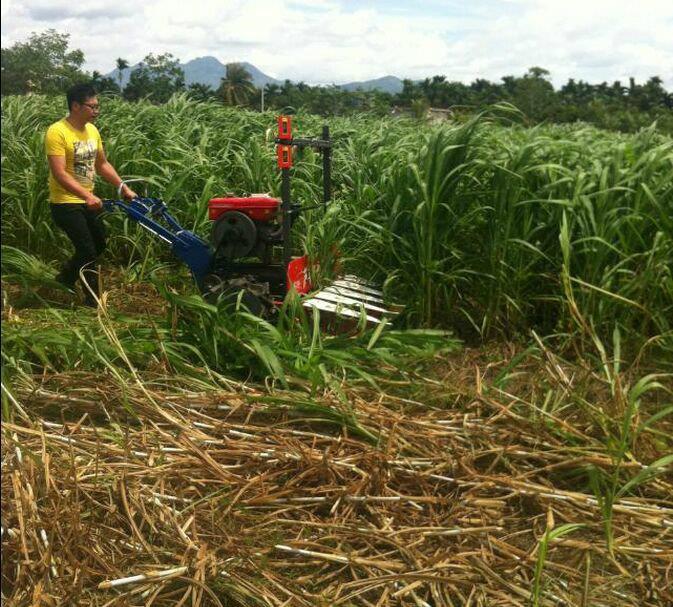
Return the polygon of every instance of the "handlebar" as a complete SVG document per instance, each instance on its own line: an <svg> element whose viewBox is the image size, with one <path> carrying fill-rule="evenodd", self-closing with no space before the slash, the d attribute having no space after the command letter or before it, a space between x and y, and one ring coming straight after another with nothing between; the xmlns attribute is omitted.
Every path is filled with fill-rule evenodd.
<svg viewBox="0 0 673 607"><path fill-rule="evenodd" d="M197 282L201 286L206 275L212 264L212 253L208 244L190 231L183 229L167 210L167 206L160 198L138 197L128 201L107 199L103 200L103 207L105 211L114 211L116 207L121 210L130 218L138 223L147 230L171 245L174 254L189 267Z"/></svg>

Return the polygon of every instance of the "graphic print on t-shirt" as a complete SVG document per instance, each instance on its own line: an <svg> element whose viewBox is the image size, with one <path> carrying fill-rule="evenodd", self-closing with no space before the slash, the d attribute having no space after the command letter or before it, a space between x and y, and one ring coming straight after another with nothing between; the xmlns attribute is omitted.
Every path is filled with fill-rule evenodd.
<svg viewBox="0 0 673 607"><path fill-rule="evenodd" d="M73 166L73 172L78 181L84 185L89 185L93 184L95 173L95 160L97 153L97 148L95 140L90 139L86 141L77 141L73 142L74 149Z"/></svg>

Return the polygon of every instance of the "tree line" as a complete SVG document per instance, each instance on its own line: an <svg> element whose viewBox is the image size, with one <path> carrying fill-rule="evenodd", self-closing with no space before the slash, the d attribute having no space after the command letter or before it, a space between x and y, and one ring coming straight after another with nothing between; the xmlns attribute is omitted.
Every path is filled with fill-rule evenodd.
<svg viewBox="0 0 673 607"><path fill-rule="evenodd" d="M89 80L102 94L119 95L130 101L148 99L155 103L164 103L175 93L183 92L196 100L216 100L228 105L281 110L289 113L301 108L320 115L340 115L362 112L381 114L402 113L420 118L427 115L429 108L448 109L455 116L469 114L499 102L508 102L520 109L526 123L552 122L563 123L582 121L613 130L632 131L657 121L661 131L673 134L673 94L666 90L660 77L654 75L641 85L631 78L628 83L619 82L594 84L572 78L557 90L552 85L549 72L542 67L532 67L522 76L504 76L499 83L479 78L469 84L449 80L441 74L420 81L404 80L402 91L396 94L379 91L347 91L337 86L312 86L302 82L296 83L286 80L281 84L268 84L259 90L253 83L251 75L241 64L227 64L225 75L216 89L201 83L186 85L184 72L178 59L169 53L147 55L132 71L128 60L117 58L115 79L95 71L91 74L83 70L85 58L82 50L69 50L69 35L47 30L2 50L2 94L60 94L75 82ZM125 86L123 75L127 70L131 70Z"/></svg>

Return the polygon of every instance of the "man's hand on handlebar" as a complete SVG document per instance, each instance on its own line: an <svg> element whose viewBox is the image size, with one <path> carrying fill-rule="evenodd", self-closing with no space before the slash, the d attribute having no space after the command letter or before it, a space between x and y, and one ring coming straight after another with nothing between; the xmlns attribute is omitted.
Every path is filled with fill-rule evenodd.
<svg viewBox="0 0 673 607"><path fill-rule="evenodd" d="M138 197L138 195L130 188L125 184L122 184L120 189L120 193L125 199L130 200L131 200Z"/></svg>
<svg viewBox="0 0 673 607"><path fill-rule="evenodd" d="M85 198L85 202L88 209L96 211L102 209L103 205L102 201L99 197L92 193L91 193Z"/></svg>

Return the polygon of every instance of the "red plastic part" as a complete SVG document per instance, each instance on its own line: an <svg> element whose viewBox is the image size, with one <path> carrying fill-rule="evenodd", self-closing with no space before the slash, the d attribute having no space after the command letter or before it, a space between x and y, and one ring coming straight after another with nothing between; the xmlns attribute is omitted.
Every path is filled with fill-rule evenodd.
<svg viewBox="0 0 673 607"><path fill-rule="evenodd" d="M305 295L312 289L309 272L309 265L308 258L305 254L304 256L294 259L288 264L287 273L287 284L294 287L298 294Z"/></svg>
<svg viewBox="0 0 673 607"><path fill-rule="evenodd" d="M278 167L282 169L292 168L292 151L291 146L287 145L280 145L280 143L277 147L277 151Z"/></svg>
<svg viewBox="0 0 673 607"><path fill-rule="evenodd" d="M208 215L210 220L216 220L225 212L234 210L242 212L251 218L252 220L264 222L272 220L275 216L278 210L280 203L278 199L270 197L226 197L224 198L213 198L209 200L208 207Z"/></svg>
<svg viewBox="0 0 673 607"><path fill-rule="evenodd" d="M291 116L284 116L282 115L278 117L278 138L288 140L292 138Z"/></svg>

